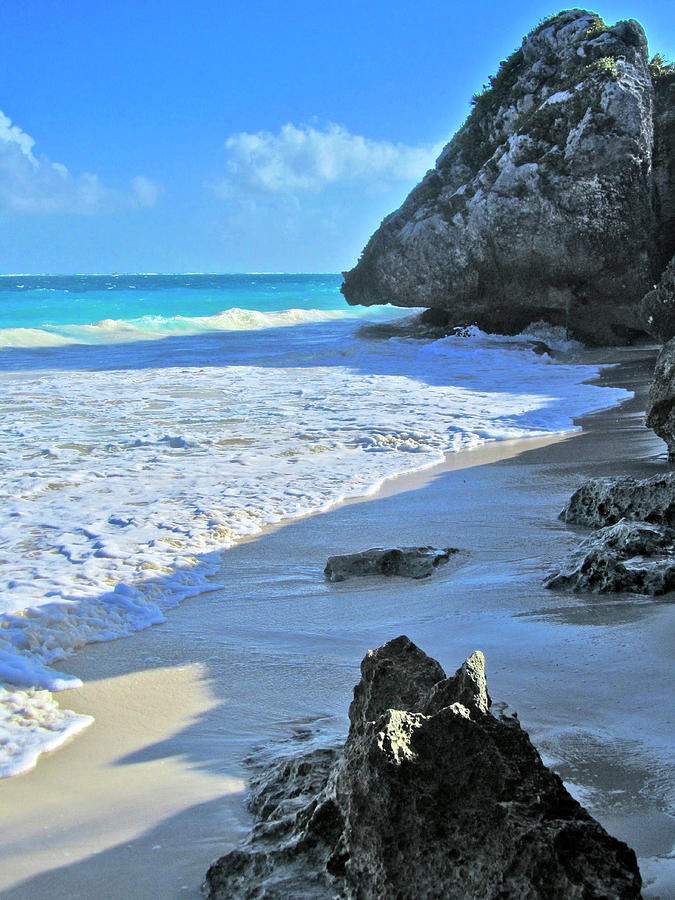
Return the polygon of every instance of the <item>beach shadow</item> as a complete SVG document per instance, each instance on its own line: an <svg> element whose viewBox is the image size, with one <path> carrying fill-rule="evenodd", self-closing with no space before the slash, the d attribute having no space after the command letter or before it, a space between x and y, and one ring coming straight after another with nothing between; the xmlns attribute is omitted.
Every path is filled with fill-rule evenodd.
<svg viewBox="0 0 675 900"><path fill-rule="evenodd" d="M242 795L229 794L181 811L140 835L75 862L48 869L0 892L0 900L53 900L58 897L73 900L150 900L201 897L200 886L209 864L235 846L250 827L251 820L245 809ZM196 818L206 825L211 822L211 829L195 836L194 823ZM189 866L181 869L181 861L192 858ZM195 847L202 858L195 861Z"/></svg>
<svg viewBox="0 0 675 900"><path fill-rule="evenodd" d="M596 594L579 592L574 594L573 605L534 609L530 611L517 613L515 617L581 627L611 627L638 623L651 617L658 612L661 606L675 604L675 592L656 597L650 597L620 594Z"/></svg>

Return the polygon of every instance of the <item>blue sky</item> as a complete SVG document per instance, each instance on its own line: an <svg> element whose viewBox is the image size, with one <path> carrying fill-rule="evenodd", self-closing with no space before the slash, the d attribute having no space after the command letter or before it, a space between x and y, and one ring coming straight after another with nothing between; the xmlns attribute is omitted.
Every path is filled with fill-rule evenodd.
<svg viewBox="0 0 675 900"><path fill-rule="evenodd" d="M0 272L223 271L338 271L352 266L368 237L384 216L397 207L468 114L470 98L539 21L560 10L541 2L418 2L331 0L233 3L226 0L118 0L108 3L79 0L4 0L0 5L0 30L4 37L0 65ZM609 23L632 17L643 23L653 52L675 59L675 20L670 2L608 2L592 8Z"/></svg>

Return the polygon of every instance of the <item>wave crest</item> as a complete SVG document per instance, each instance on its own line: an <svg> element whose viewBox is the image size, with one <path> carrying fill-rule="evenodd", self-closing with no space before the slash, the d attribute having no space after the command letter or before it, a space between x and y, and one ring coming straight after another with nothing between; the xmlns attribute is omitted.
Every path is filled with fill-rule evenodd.
<svg viewBox="0 0 675 900"><path fill-rule="evenodd" d="M183 335L187 336L220 331L246 331L285 327L307 323L322 322L359 316L359 311L343 310L293 309L271 312L263 312L235 307L221 311L213 315L190 317L180 315L169 317L149 315L131 319L118 319L106 318L90 324L44 325L38 328L20 328L0 329L0 348L32 348L62 346L68 344L95 344L125 342L137 340L154 340Z"/></svg>

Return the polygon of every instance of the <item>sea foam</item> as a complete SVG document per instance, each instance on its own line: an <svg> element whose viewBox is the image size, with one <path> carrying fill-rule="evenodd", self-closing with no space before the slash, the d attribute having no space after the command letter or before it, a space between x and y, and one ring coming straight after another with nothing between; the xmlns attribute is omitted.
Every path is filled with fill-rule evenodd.
<svg viewBox="0 0 675 900"><path fill-rule="evenodd" d="M401 339L370 341L357 337L358 318L290 310L271 320L247 313L246 318L270 331L265 341L245 337L246 330L214 332L212 318L200 320L208 335L185 334L159 342L99 348L56 348L51 356L18 356L0 375L0 457L3 465L0 577L0 680L6 682L0 756L5 753L4 775L23 770L38 754L88 722L66 712L57 714L42 691L76 686L77 682L50 667L86 642L109 640L162 621L167 611L188 596L218 588L218 554L240 540L284 519L320 512L347 498L368 495L389 477L438 463L446 453L494 440L568 431L576 415L625 400L627 392L585 383L599 372L593 367L561 363L530 350L531 336L502 340L476 331L431 342ZM119 335L120 325L114 322L90 327Z"/></svg>
<svg viewBox="0 0 675 900"><path fill-rule="evenodd" d="M32 689L28 690L8 689L0 684L0 778L22 773L34 767L40 754L55 749L69 737L79 732L93 722L93 718L61 709L48 691Z"/></svg>

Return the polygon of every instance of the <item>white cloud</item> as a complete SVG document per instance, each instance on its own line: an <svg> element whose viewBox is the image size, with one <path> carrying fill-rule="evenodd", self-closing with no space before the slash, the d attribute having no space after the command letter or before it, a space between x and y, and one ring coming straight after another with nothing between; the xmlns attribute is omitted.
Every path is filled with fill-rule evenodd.
<svg viewBox="0 0 675 900"><path fill-rule="evenodd" d="M163 191L162 186L155 182L144 176L136 176L131 181L132 189L137 201L138 205L145 207L150 207L155 205Z"/></svg>
<svg viewBox="0 0 675 900"><path fill-rule="evenodd" d="M0 207L26 213L61 213L90 214L124 208L155 205L162 188L142 175L132 180L130 192L121 192L105 187L96 174L86 173L73 176L63 164L51 161L44 155L36 156L33 151L36 142L0 110Z"/></svg>
<svg viewBox="0 0 675 900"><path fill-rule="evenodd" d="M294 194L307 191L316 192L334 183L359 183L367 189L377 186L387 187L399 181L420 179L428 168L433 165L442 145L412 147L401 143L395 144L351 134L339 125L329 124L322 130L309 126L286 124L275 134L268 132L234 134L225 142L227 177L215 187L222 196L274 194Z"/></svg>

